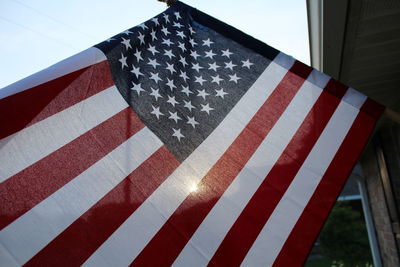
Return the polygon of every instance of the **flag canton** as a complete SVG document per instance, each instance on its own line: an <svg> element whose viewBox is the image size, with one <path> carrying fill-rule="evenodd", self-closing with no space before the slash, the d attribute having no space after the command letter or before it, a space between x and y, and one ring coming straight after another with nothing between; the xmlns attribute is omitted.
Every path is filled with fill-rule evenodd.
<svg viewBox="0 0 400 267"><path fill-rule="evenodd" d="M270 60L202 25L192 20L190 14L184 10L170 9L142 24L121 33L97 45L107 56L116 86L124 98L137 113L146 126L154 132L177 158L182 161L213 131L261 74L269 64Z"/></svg>

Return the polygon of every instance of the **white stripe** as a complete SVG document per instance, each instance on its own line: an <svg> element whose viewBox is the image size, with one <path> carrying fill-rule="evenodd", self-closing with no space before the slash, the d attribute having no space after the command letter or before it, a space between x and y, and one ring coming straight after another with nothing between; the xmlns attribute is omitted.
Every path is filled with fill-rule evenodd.
<svg viewBox="0 0 400 267"><path fill-rule="evenodd" d="M0 183L58 149L127 107L128 105L115 86L109 88L80 102L68 108L22 130L12 135L0 140L0 160L2 167L0 170Z"/></svg>
<svg viewBox="0 0 400 267"><path fill-rule="evenodd" d="M176 260L173 266L206 266L231 227L237 219L248 202L252 197L289 143L322 92L321 88L306 81L301 87L293 99L284 112L242 170L235 179L201 224Z"/></svg>
<svg viewBox="0 0 400 267"><path fill-rule="evenodd" d="M136 134L60 189L37 205L0 232L0 242L12 253L14 258L21 264L25 263L84 213L111 190L135 169L158 149L162 146L162 142L146 127Z"/></svg>
<svg viewBox="0 0 400 267"><path fill-rule="evenodd" d="M197 184L200 180L215 163L243 129L256 112L275 88L282 78L286 74L287 70L272 62L248 91L215 130L210 135L167 179L121 226L84 264L88 266L125 266L130 264L167 220L190 192L190 189L193 184Z"/></svg>
<svg viewBox="0 0 400 267"><path fill-rule="evenodd" d="M281 249L318 185L321 179L336 153L358 114L359 110L347 103L342 101L331 118L318 140L292 182L259 235L243 261L242 266L272 266Z"/></svg>
<svg viewBox="0 0 400 267"><path fill-rule="evenodd" d="M45 69L14 83L10 85L0 89L0 99L8 96L34 87L38 85L49 81L65 75L75 71L103 61L107 59L100 49L92 47L88 49L79 53Z"/></svg>
<svg viewBox="0 0 400 267"><path fill-rule="evenodd" d="M21 266L13 257L10 252L6 249L2 243L0 241L0 260L1 266L14 267L14 266L18 267Z"/></svg>
<svg viewBox="0 0 400 267"><path fill-rule="evenodd" d="M366 101L367 98L368 97L363 94L357 91L352 88L348 88L348 89L343 97L343 99L342 100L348 103L354 107L358 109L361 109L362 106L365 101Z"/></svg>

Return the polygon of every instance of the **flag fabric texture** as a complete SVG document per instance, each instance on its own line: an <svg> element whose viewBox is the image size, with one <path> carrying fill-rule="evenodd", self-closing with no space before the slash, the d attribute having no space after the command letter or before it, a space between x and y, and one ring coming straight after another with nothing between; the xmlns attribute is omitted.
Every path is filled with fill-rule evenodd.
<svg viewBox="0 0 400 267"><path fill-rule="evenodd" d="M229 26L183 3L177 2L161 14L52 67L0 90L0 261L2 266L76 266L207 266L298 266L304 262L326 218L384 108L360 93Z"/></svg>

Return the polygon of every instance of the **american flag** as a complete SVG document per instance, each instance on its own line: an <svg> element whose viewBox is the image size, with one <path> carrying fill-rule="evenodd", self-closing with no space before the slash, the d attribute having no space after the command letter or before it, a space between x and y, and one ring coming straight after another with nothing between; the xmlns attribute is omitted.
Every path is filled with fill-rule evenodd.
<svg viewBox="0 0 400 267"><path fill-rule="evenodd" d="M304 262L320 229L382 112L383 107L354 90L233 28L185 4L177 2L161 14L50 68L0 90L0 261L2 266L64 266L84 265L89 266L203 266L210 265L233 266L297 266Z"/></svg>

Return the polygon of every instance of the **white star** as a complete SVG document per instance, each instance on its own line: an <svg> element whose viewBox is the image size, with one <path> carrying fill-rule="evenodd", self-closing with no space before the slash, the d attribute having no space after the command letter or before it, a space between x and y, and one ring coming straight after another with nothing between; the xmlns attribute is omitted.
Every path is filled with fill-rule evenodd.
<svg viewBox="0 0 400 267"><path fill-rule="evenodd" d="M178 47L183 51L181 52L185 52L187 50L184 44L185 43L182 43L178 41L179 46L178 44Z"/></svg>
<svg viewBox="0 0 400 267"><path fill-rule="evenodd" d="M202 76L198 76L200 77L194 77L197 79L194 81L200 83L200 85L203 85L203 82L207 81L203 79Z"/></svg>
<svg viewBox="0 0 400 267"><path fill-rule="evenodd" d="M186 82L187 78L188 80L189 78L186 73L187 72L183 72L181 69L180 73L181 72L179 76L180 77Z"/></svg>
<svg viewBox="0 0 400 267"><path fill-rule="evenodd" d="M203 101L204 100L207 98L205 97L209 95L209 93L205 92L205 89L202 90L197 90L198 92L197 96L199 96L203 97Z"/></svg>
<svg viewBox="0 0 400 267"><path fill-rule="evenodd" d="M166 24L167 23L171 22L169 20L169 15L165 14L163 14L163 16L165 20Z"/></svg>
<svg viewBox="0 0 400 267"><path fill-rule="evenodd" d="M135 74L138 79L140 75L144 75L144 74L140 72L140 68L138 67L137 69L133 64L132 67L131 73Z"/></svg>
<svg viewBox="0 0 400 267"><path fill-rule="evenodd" d="M117 39L111 38L110 38L105 41L110 42Z"/></svg>
<svg viewBox="0 0 400 267"><path fill-rule="evenodd" d="M192 109L196 108L192 105L192 101L188 100L190 101L183 100L184 103L185 101L185 103L184 107L187 108L191 113Z"/></svg>
<svg viewBox="0 0 400 267"><path fill-rule="evenodd" d="M157 59L149 59L149 62L146 64L154 66L152 67L155 68L159 65L161 65L155 60Z"/></svg>
<svg viewBox="0 0 400 267"><path fill-rule="evenodd" d="M180 28L184 26L178 22L174 22L173 25L173 27L176 27L180 29Z"/></svg>
<svg viewBox="0 0 400 267"><path fill-rule="evenodd" d="M166 37L169 33L170 35L170 33L166 27L164 25L161 30L164 34Z"/></svg>
<svg viewBox="0 0 400 267"><path fill-rule="evenodd" d="M193 47L198 44L193 40L195 39L191 38L190 37L189 42L190 42L192 47Z"/></svg>
<svg viewBox="0 0 400 267"><path fill-rule="evenodd" d="M215 42L210 41L210 39L206 39L208 40L203 40L203 46L208 46L209 48L211 44Z"/></svg>
<svg viewBox="0 0 400 267"><path fill-rule="evenodd" d="M183 39L186 37L183 32L184 31L176 31L177 34L175 34Z"/></svg>
<svg viewBox="0 0 400 267"><path fill-rule="evenodd" d="M176 57L175 56L172 52L172 50L168 50L164 49L165 52L164 55L169 57L171 59L172 57Z"/></svg>
<svg viewBox="0 0 400 267"><path fill-rule="evenodd" d="M183 66L184 67L189 64L187 63L185 57L180 56L180 59L179 60Z"/></svg>
<svg viewBox="0 0 400 267"><path fill-rule="evenodd" d="M234 54L228 50L230 49L225 49L227 50L221 50L222 54L222 56L226 56L226 57L230 58L230 55Z"/></svg>
<svg viewBox="0 0 400 267"><path fill-rule="evenodd" d="M128 67L126 60L127 60L127 57L124 56L122 52L121 54L121 58L118 60L120 61L122 66L121 66L123 70L124 66Z"/></svg>
<svg viewBox="0 0 400 267"><path fill-rule="evenodd" d="M206 53L205 57L209 57L209 58L213 59L213 56L217 55L216 54L212 52L212 50L211 50L207 52L206 50L205 54Z"/></svg>
<svg viewBox="0 0 400 267"><path fill-rule="evenodd" d="M141 23L143 24L138 25L138 27L140 27L144 30L149 28L144 24L146 23Z"/></svg>
<svg viewBox="0 0 400 267"><path fill-rule="evenodd" d="M232 72L233 70L233 68L238 65L232 63L232 61L228 62L225 62L225 68L229 68Z"/></svg>
<svg viewBox="0 0 400 267"><path fill-rule="evenodd" d="M143 35L140 31L139 34L138 39L140 40L140 44L144 44L146 42L144 41L145 35Z"/></svg>
<svg viewBox="0 0 400 267"><path fill-rule="evenodd" d="M209 112L212 110L214 110L214 108L210 107L208 102L206 105L201 104L202 108L201 111L203 111L207 113L209 116Z"/></svg>
<svg viewBox="0 0 400 267"><path fill-rule="evenodd" d="M174 108L176 104L178 104L180 103L175 100L175 96L172 96L172 97L168 95L168 99L167 102L170 103Z"/></svg>
<svg viewBox="0 0 400 267"><path fill-rule="evenodd" d="M156 33L153 28L152 31L150 33L152 40L153 41L159 39L156 37Z"/></svg>
<svg viewBox="0 0 400 267"><path fill-rule="evenodd" d="M191 54L190 55L195 58L196 61L197 59L197 57L201 56L196 52L198 51L191 51Z"/></svg>
<svg viewBox="0 0 400 267"><path fill-rule="evenodd" d="M167 78L168 82L166 84L170 89L172 91L174 90L172 89L177 87L173 84L173 80L171 80Z"/></svg>
<svg viewBox="0 0 400 267"><path fill-rule="evenodd" d="M135 91L139 96L141 92L145 92L146 91L142 88L141 87L141 83L137 84L136 84L132 82L133 86L132 88L131 86L131 90Z"/></svg>
<svg viewBox="0 0 400 267"><path fill-rule="evenodd" d="M151 52L153 56L157 53L158 53L160 52L155 49L155 46L149 45L149 48L147 50Z"/></svg>
<svg viewBox="0 0 400 267"><path fill-rule="evenodd" d="M127 35L132 34L132 32L128 30L124 30L126 31L122 32L122 34L126 34Z"/></svg>
<svg viewBox="0 0 400 267"><path fill-rule="evenodd" d="M210 64L209 63L209 68L207 69L213 69L211 70L217 71L217 68L221 67L217 65L215 61L214 63Z"/></svg>
<svg viewBox="0 0 400 267"><path fill-rule="evenodd" d="M120 42L125 45L127 51L129 48L132 48L130 43L130 39L124 39L122 36L122 40L124 41Z"/></svg>
<svg viewBox="0 0 400 267"><path fill-rule="evenodd" d="M187 124L189 124L193 126L194 129L195 127L195 125L198 124L200 124L196 121L195 120L194 115L193 117L189 117L188 115L188 119Z"/></svg>
<svg viewBox="0 0 400 267"><path fill-rule="evenodd" d="M195 32L191 26L188 27L188 28L191 34L194 34Z"/></svg>
<svg viewBox="0 0 400 267"><path fill-rule="evenodd" d="M189 94L193 94L193 92L189 90L189 87L188 86L184 87L186 86L182 86L182 88L181 92L187 94L185 95L189 96Z"/></svg>
<svg viewBox="0 0 400 267"><path fill-rule="evenodd" d="M159 93L159 89L156 89L156 90L152 88L151 87L152 93L151 91L150 95L154 96L156 101L159 99L157 98L162 98L162 97Z"/></svg>
<svg viewBox="0 0 400 267"><path fill-rule="evenodd" d="M191 110L195 108L192 104L191 101L187 101L183 100L185 103L184 107L189 109L190 113L191 111Z"/></svg>
<svg viewBox="0 0 400 267"><path fill-rule="evenodd" d="M167 67L166 69L170 71L171 73L171 74L177 71L174 69L174 64L170 64L167 62L166 61Z"/></svg>
<svg viewBox="0 0 400 267"><path fill-rule="evenodd" d="M194 64L193 62L192 64L192 69L197 70L195 71L200 72L198 71L204 67L202 67L200 66L199 63Z"/></svg>
<svg viewBox="0 0 400 267"><path fill-rule="evenodd" d="M136 58L137 62L140 62L138 61L143 60L143 58L141 56L141 51L138 51L138 49L136 49L136 53L135 51L134 55Z"/></svg>
<svg viewBox="0 0 400 267"><path fill-rule="evenodd" d="M247 61L240 61L243 63L242 67L248 67L246 68L250 69L251 65L255 65L248 60L250 59L245 60Z"/></svg>
<svg viewBox="0 0 400 267"><path fill-rule="evenodd" d="M180 19L181 17L179 12L174 12L174 14L176 18L176 20Z"/></svg>
<svg viewBox="0 0 400 267"><path fill-rule="evenodd" d="M232 82L238 83L236 82L240 79L242 79L236 75L236 73L233 75L229 75L230 79L229 81L234 81Z"/></svg>
<svg viewBox="0 0 400 267"><path fill-rule="evenodd" d="M172 128L174 132L172 135L173 136L179 139L178 140L180 143L180 139L184 137L185 136L181 134L180 129L178 129Z"/></svg>
<svg viewBox="0 0 400 267"><path fill-rule="evenodd" d="M177 124L178 120L182 120L177 114L177 112L171 113L173 112L169 111L170 115L169 119L171 119L175 121Z"/></svg>
<svg viewBox="0 0 400 267"><path fill-rule="evenodd" d="M153 109L150 113L155 115L157 118L158 120L160 116L160 115L164 115L164 114L160 112L160 108L158 107L156 107L152 106Z"/></svg>
<svg viewBox="0 0 400 267"><path fill-rule="evenodd" d="M155 27L156 26L160 25L158 19L159 18L152 18L151 20L155 23Z"/></svg>
<svg viewBox="0 0 400 267"><path fill-rule="evenodd" d="M215 90L216 92L216 96L221 96L219 97L224 98L225 95L229 93L224 92L222 88L219 90Z"/></svg>
<svg viewBox="0 0 400 267"><path fill-rule="evenodd" d="M171 39L164 39L163 37L163 41L162 44L164 44L168 46L169 48L171 44L172 44L174 43L169 40Z"/></svg>
<svg viewBox="0 0 400 267"><path fill-rule="evenodd" d="M152 77L148 78L154 80L157 84L157 82L162 80L159 76L159 74L158 73L154 73L150 72L151 76Z"/></svg>
<svg viewBox="0 0 400 267"><path fill-rule="evenodd" d="M219 85L221 81L222 81L224 80L220 78L219 75L215 75L217 76L211 76L212 78L212 82L214 82L218 84Z"/></svg>
<svg viewBox="0 0 400 267"><path fill-rule="evenodd" d="M139 62L141 60L143 60L142 55L141 57L142 53L142 52L138 50L137 51L137 47L136 50L135 54L132 54L136 57L136 61Z"/></svg>

